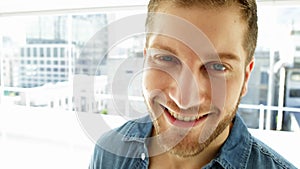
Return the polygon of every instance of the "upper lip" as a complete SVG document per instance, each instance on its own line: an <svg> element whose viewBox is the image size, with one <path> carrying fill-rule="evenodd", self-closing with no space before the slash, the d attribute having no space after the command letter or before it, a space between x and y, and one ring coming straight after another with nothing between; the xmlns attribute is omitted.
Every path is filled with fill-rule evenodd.
<svg viewBox="0 0 300 169"><path fill-rule="evenodd" d="M204 116L208 114L210 113L203 113L199 114L199 108L195 107L194 107L190 109L183 109L175 108L176 110L173 109L166 105L162 104L159 105L164 109L167 109L171 114L172 112L172 115L184 117L194 117L199 118Z"/></svg>

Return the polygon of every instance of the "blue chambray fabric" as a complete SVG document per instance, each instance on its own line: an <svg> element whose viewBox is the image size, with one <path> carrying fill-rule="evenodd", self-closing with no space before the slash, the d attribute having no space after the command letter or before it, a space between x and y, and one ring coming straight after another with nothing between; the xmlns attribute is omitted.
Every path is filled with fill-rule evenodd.
<svg viewBox="0 0 300 169"><path fill-rule="evenodd" d="M147 116L136 120L127 122L123 126L108 132L101 137L96 144L89 168L90 169L148 169L149 160L147 146L147 138L151 137L152 127L151 117ZM206 169L284 169L295 169L295 167L280 155L260 141L252 136L248 131L246 126L242 120L239 114L237 114L234 120L234 124L232 128L229 136L216 157L203 168Z"/></svg>

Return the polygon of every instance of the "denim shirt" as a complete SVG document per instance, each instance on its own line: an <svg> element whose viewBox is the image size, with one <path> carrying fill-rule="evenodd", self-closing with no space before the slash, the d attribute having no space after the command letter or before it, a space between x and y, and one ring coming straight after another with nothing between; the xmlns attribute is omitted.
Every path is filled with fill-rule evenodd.
<svg viewBox="0 0 300 169"><path fill-rule="evenodd" d="M122 126L103 135L98 141L95 147L93 156L90 164L89 169L147 169L149 164L149 160L147 146L147 138L151 137L152 127L151 117L147 116L146 117L127 122ZM214 168L215 169L223 169L221 168L230 169L271 169L275 168L290 169L297 168L294 166L273 150L255 138L248 132L247 128L239 115L237 114L234 120L234 124L226 141L219 151L218 155L205 166L204 169Z"/></svg>

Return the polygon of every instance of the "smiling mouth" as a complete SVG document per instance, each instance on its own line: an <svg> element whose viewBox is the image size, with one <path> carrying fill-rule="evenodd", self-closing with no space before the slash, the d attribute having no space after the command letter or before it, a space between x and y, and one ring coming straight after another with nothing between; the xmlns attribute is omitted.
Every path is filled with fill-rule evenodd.
<svg viewBox="0 0 300 169"><path fill-rule="evenodd" d="M192 116L193 115L180 114L176 113L161 105L161 106L164 110L164 112L166 112L169 116L169 117L173 118L173 120L185 122L189 123L190 122L196 122L201 120L202 119L206 118L208 115L209 114L199 115L199 114Z"/></svg>

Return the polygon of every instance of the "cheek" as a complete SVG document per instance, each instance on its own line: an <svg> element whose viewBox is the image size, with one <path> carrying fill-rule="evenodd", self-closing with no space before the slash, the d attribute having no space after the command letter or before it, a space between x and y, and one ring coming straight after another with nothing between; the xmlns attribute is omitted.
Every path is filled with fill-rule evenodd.
<svg viewBox="0 0 300 169"><path fill-rule="evenodd" d="M165 88L168 83L168 82L170 78L164 73L163 73L159 71L154 70L150 70L143 73L143 89L149 92L153 90L161 90Z"/></svg>
<svg viewBox="0 0 300 169"><path fill-rule="evenodd" d="M167 84L165 79L166 77L161 72L153 70L149 71L144 72L142 81L143 85L143 94L144 98L148 105L149 106L153 108L155 106L151 105L153 104L153 99L156 98L160 98L160 100L165 100L166 98L166 93L164 93L165 89L167 88Z"/></svg>
<svg viewBox="0 0 300 169"><path fill-rule="evenodd" d="M211 104L217 107L221 110L225 110L227 111L237 104L238 100L239 100L243 84L243 79L242 75L238 75L240 76L233 76L229 78L222 78L214 80L211 81Z"/></svg>
<svg viewBox="0 0 300 169"><path fill-rule="evenodd" d="M230 104L232 106L236 105L241 95L242 90L243 86L244 83L243 78L236 78L236 80L231 80L228 82L227 89L226 99L228 103L227 105Z"/></svg>

